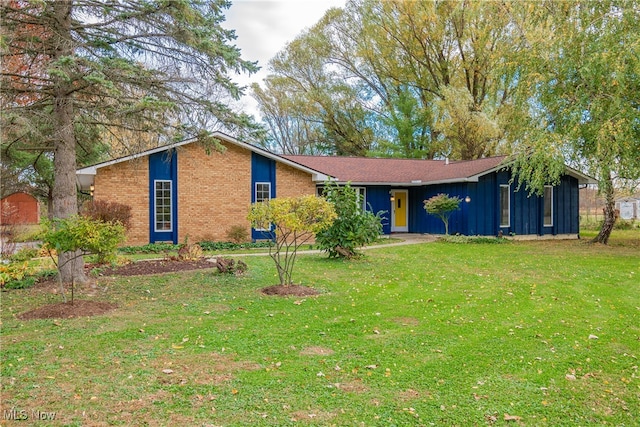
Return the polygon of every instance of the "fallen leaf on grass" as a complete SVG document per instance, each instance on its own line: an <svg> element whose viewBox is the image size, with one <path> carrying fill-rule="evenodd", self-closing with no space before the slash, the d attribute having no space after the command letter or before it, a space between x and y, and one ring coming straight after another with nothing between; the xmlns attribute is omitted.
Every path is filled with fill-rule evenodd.
<svg viewBox="0 0 640 427"><path fill-rule="evenodd" d="M495 424L493 423L497 422L497 417L494 415L487 415L486 414L485 419L489 424Z"/></svg>
<svg viewBox="0 0 640 427"><path fill-rule="evenodd" d="M505 413L504 416L504 420L507 421L514 421L518 422L521 421L522 418L520 416L510 415Z"/></svg>

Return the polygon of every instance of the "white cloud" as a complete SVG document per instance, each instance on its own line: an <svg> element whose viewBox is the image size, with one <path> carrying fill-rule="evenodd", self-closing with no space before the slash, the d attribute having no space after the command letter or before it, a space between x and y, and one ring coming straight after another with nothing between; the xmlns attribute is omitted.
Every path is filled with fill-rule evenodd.
<svg viewBox="0 0 640 427"><path fill-rule="evenodd" d="M254 82L261 82L268 74L268 61L298 35L318 22L327 10L333 7L344 7L346 0L235 0L225 14L227 20L222 24L226 28L235 30L237 38L234 43L241 51L243 60L257 61L262 70L252 76L242 75L236 76L235 80L242 86L248 86ZM242 105L246 112L259 118L256 102L249 95L242 98Z"/></svg>

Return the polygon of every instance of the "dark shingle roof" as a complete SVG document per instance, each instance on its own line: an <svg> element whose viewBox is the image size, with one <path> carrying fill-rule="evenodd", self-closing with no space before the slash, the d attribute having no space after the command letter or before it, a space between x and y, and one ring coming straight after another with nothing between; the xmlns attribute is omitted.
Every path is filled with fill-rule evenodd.
<svg viewBox="0 0 640 427"><path fill-rule="evenodd" d="M286 155L282 157L336 178L340 182L364 183L421 184L445 182L465 181L494 170L504 162L505 156L485 158L476 160L449 162L442 160L401 159L391 158L340 157L332 156L310 156Z"/></svg>

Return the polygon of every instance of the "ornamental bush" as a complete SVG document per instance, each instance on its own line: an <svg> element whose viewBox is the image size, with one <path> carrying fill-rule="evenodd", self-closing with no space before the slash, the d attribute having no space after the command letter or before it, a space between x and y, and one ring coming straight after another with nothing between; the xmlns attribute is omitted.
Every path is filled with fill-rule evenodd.
<svg viewBox="0 0 640 427"><path fill-rule="evenodd" d="M97 254L99 262L107 262L116 261L116 247L125 240L125 227L118 222L105 222L75 215L67 218L55 218L51 221L44 221L42 225L43 231L41 237L43 244L47 249L58 270L62 295L66 303L66 298L60 272L66 263L71 262L84 255ZM57 260L54 254L69 253L74 255L61 264L59 256ZM71 302L73 305L74 293L74 285L72 281L71 292Z"/></svg>
<svg viewBox="0 0 640 427"><path fill-rule="evenodd" d="M445 235L449 235L448 231L449 217L453 211L460 209L460 205L461 199L457 197L450 197L449 195L441 193L426 200L424 200L424 207L427 213L437 216L443 221L445 228Z"/></svg>
<svg viewBox="0 0 640 427"><path fill-rule="evenodd" d="M94 254L98 255L99 262L110 262L115 260L117 246L125 240L125 227L119 223L105 222L82 216L73 216L65 219L57 218L51 221L44 221L42 225L44 230L40 238L48 249L57 253L82 251L82 255Z"/></svg>
<svg viewBox="0 0 640 427"><path fill-rule="evenodd" d="M263 230L266 238L270 239L272 243L269 247L269 254L275 263L281 285L287 286L292 284L292 273L297 251L300 246L331 225L336 217L334 206L323 198L312 195L307 195L294 198L278 198L252 204L248 218L253 228Z"/></svg>
<svg viewBox="0 0 640 427"><path fill-rule="evenodd" d="M114 202L99 200L92 200L84 203L81 211L81 215L96 220L104 222L121 223L126 229L130 228L132 213L132 208L128 205Z"/></svg>
<svg viewBox="0 0 640 427"><path fill-rule="evenodd" d="M329 257L338 257L351 258L357 255L356 248L375 242L382 232L382 216L385 212L381 211L374 215L371 211L363 211L361 202L357 191L348 184L341 186L328 182L324 188L324 196L333 204L337 214L337 218L331 226L317 235L316 242L321 250L328 252Z"/></svg>

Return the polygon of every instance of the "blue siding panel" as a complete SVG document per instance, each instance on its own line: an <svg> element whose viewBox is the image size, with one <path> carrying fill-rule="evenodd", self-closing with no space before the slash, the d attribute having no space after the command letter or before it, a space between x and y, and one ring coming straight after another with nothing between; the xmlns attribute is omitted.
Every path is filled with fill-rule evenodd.
<svg viewBox="0 0 640 427"><path fill-rule="evenodd" d="M162 241L170 241L177 245L178 242L178 208L177 203L178 199L177 166L177 151L171 150L149 155L149 209L150 243ZM173 218L172 231L163 231L161 232L155 231L154 200L154 180L167 180L172 182L172 216Z"/></svg>
<svg viewBox="0 0 640 427"><path fill-rule="evenodd" d="M523 185L519 191L515 191L517 183L510 183L511 175L510 171L498 171L479 178L478 182L453 183L414 187L366 186L366 196L369 210L373 212L385 211L383 223L383 234L390 234L390 211L391 207L390 194L392 190L408 190L409 206L408 232L413 233L444 234L445 228L441 219L426 212L423 201L440 193L461 198L460 210L453 212L449 219L449 233L454 234L496 236L501 231L505 235L512 233L519 235L556 234L577 234L579 229L578 198L579 194L577 179L567 176L562 177L560 185L554 187L554 227L543 227L544 215L544 201L542 196L530 195ZM510 227L500 227L500 185L510 185ZM464 200L469 195L470 203Z"/></svg>
<svg viewBox="0 0 640 427"><path fill-rule="evenodd" d="M271 185L270 198L276 198L276 165L275 161L254 152L251 153L251 203L255 203L255 184L258 182L269 182ZM252 240L269 238L268 234L263 231L257 231L252 229Z"/></svg>
<svg viewBox="0 0 640 427"><path fill-rule="evenodd" d="M388 186L366 186L366 197L367 209L375 214L381 211L385 211L382 215L383 234L390 234L390 217L391 219L390 211L391 207L390 196L390 192L391 188Z"/></svg>
<svg viewBox="0 0 640 427"><path fill-rule="evenodd" d="M554 188L554 196L555 200L554 209L554 234L577 234L579 231L579 192L577 179L569 176L563 176L560 185Z"/></svg>
<svg viewBox="0 0 640 427"><path fill-rule="evenodd" d="M512 211L511 213L513 220L511 231L519 235L541 234L541 224L540 209L541 197L535 195L529 195L527 190L522 186L519 190L514 192Z"/></svg>
<svg viewBox="0 0 640 427"><path fill-rule="evenodd" d="M495 172L484 176L480 178L478 183L469 183L471 201L469 204L469 222L468 235L497 235L499 223L499 191L498 176Z"/></svg>

